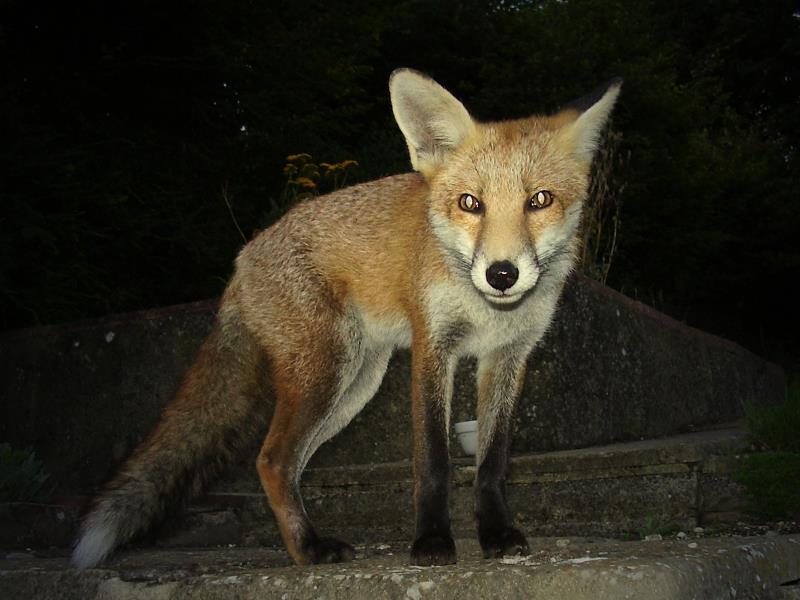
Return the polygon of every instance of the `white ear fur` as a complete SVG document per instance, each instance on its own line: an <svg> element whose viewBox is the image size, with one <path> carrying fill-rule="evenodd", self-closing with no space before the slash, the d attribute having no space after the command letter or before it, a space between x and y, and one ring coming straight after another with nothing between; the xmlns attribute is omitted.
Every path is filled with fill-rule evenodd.
<svg viewBox="0 0 800 600"><path fill-rule="evenodd" d="M391 74L389 85L392 108L396 121L406 140L413 168L424 174L428 173L441 163L447 154L457 148L475 132L475 125L468 112L462 104L438 83L418 72L408 69L398 69Z"/></svg>
<svg viewBox="0 0 800 600"><path fill-rule="evenodd" d="M611 82L602 95L580 114L574 121L563 127L562 134L572 146L576 154L582 159L591 162L598 147L602 131L607 122L619 94L622 82L618 79ZM577 106L585 105L588 99L582 99L576 102Z"/></svg>

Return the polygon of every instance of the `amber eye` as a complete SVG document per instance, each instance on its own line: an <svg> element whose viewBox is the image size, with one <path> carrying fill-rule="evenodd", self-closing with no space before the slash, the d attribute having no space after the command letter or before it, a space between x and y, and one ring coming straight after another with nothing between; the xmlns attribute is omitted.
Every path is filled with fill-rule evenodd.
<svg viewBox="0 0 800 600"><path fill-rule="evenodd" d="M474 196L470 194L462 194L459 199L459 207L463 210L467 212L477 213L482 212L483 208L482 203Z"/></svg>
<svg viewBox="0 0 800 600"><path fill-rule="evenodd" d="M550 191L542 190L535 193L529 200L528 205L529 210L538 210L546 207L553 203L553 195Z"/></svg>

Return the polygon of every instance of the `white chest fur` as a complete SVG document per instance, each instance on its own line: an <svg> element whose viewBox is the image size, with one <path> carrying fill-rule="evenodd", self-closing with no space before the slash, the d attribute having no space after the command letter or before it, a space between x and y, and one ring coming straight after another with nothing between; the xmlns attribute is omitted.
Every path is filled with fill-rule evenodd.
<svg viewBox="0 0 800 600"><path fill-rule="evenodd" d="M544 281L516 306L494 306L471 286L455 282L442 283L432 286L426 296L425 311L430 328L434 335L447 333L455 328L463 330L464 336L454 349L458 356L481 356L505 346L521 344L531 347L541 339L551 322L561 288L561 284ZM365 348L407 348L411 345L412 331L410 320L402 315L379 318L358 311Z"/></svg>
<svg viewBox="0 0 800 600"><path fill-rule="evenodd" d="M464 325L465 335L455 350L459 356L481 356L505 346L522 344L531 347L540 340L550 324L558 299L561 286L538 286L517 304L500 306L492 304L470 286L448 283L433 287L428 296L427 309L433 331L444 331L455 325Z"/></svg>

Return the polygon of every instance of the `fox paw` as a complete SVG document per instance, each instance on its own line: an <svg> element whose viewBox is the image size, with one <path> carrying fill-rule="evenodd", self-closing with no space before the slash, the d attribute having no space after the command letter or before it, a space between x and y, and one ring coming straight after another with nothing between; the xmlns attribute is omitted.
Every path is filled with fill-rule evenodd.
<svg viewBox="0 0 800 600"><path fill-rule="evenodd" d="M321 564L345 562L355 559L355 549L350 544L334 538L319 538L308 544L306 551L310 562L314 564Z"/></svg>
<svg viewBox="0 0 800 600"><path fill-rule="evenodd" d="M456 563L456 554L454 541L450 535L431 534L429 535L424 535L415 540L411 549L411 560L412 564L420 566L446 565Z"/></svg>
<svg viewBox="0 0 800 600"><path fill-rule="evenodd" d="M512 527L505 527L497 530L480 533L479 539L483 552L484 558L496 558L509 555L526 555L530 553L529 547L525 537L520 531Z"/></svg>

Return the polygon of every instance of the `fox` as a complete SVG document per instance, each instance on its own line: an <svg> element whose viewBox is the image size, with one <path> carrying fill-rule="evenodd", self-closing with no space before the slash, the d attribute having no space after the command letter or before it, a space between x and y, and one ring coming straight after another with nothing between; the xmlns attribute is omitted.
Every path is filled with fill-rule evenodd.
<svg viewBox="0 0 800 600"><path fill-rule="evenodd" d="M316 449L344 428L376 393L395 349L410 348L413 497L416 533L410 548L410 563L423 566L452 564L457 560L448 507L450 465L448 435L455 366L462 356L476 357L478 441L474 489L477 535L484 558L530 553L527 538L514 523L505 494L513 411L522 390L528 357L550 326L566 279L576 265L582 208L588 193L592 160L622 86L617 78L554 113L489 123L474 119L462 103L436 81L413 69L396 69L389 78L389 95L395 120L406 141L413 171L357 185L299 202L274 224L256 235L238 254L211 331L157 425L94 500L83 521L71 557L78 570L97 566L116 548L165 518L168 511L200 492L248 439L267 433L254 465L289 556L300 565L354 560L354 546L337 538L319 535L306 512L300 490L300 477ZM267 426L268 398L274 407Z"/></svg>

